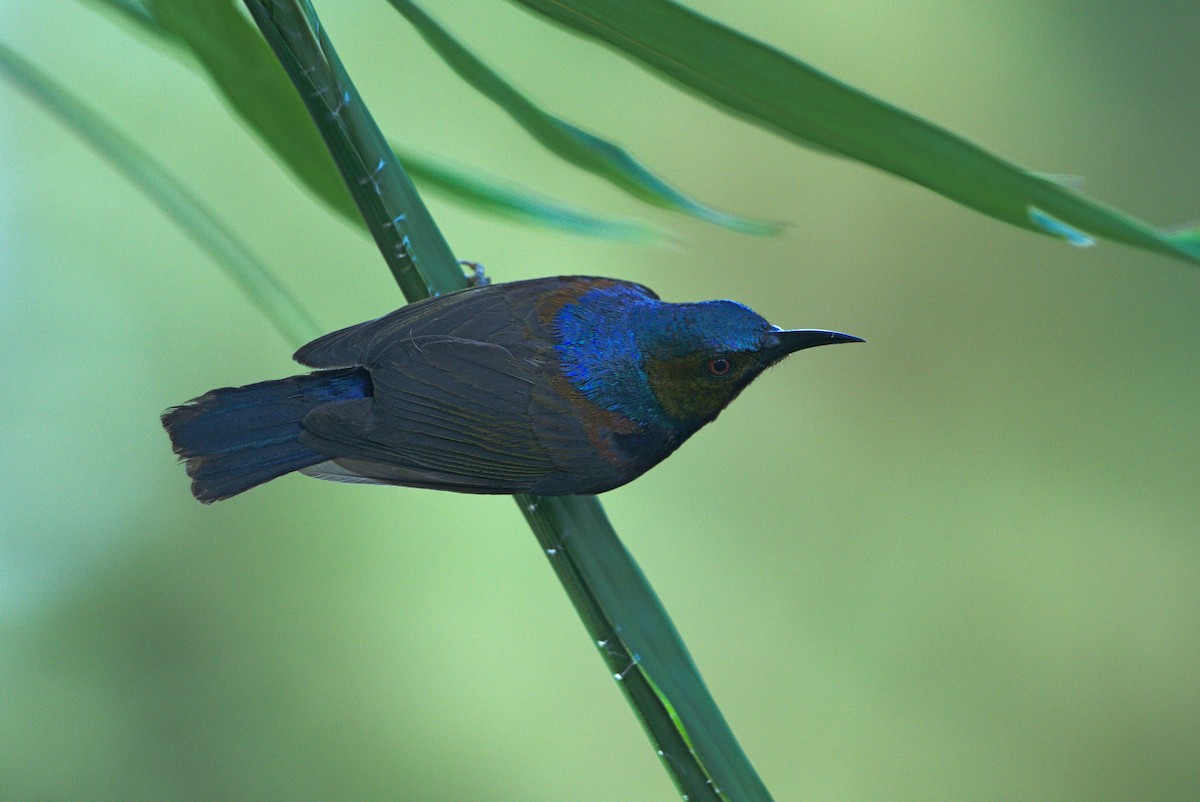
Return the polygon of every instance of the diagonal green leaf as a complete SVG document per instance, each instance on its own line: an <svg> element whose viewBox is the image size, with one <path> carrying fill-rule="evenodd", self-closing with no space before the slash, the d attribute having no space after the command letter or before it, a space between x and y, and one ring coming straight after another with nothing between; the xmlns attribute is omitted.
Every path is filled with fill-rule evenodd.
<svg viewBox="0 0 1200 802"><path fill-rule="evenodd" d="M590 497L541 498L518 497L525 513L557 571L562 559L570 559L592 595L599 600L610 629L591 629L623 690L633 698L638 689L646 697L635 702L653 714L642 719L648 733L658 746L665 766L673 772L687 799L716 797L723 800L759 801L772 799L709 692L688 651L645 576L612 529L601 507ZM542 531L543 521L552 522L557 540Z"/></svg>
<svg viewBox="0 0 1200 802"><path fill-rule="evenodd" d="M161 28L139 0L96 0L103 9L114 13L125 21L154 36L159 36Z"/></svg>
<svg viewBox="0 0 1200 802"><path fill-rule="evenodd" d="M52 113L121 171L207 252L289 342L302 342L318 334L321 329L292 296L227 228L176 180L129 139L72 96L67 90L5 46L0 43L0 72L48 111Z"/></svg>
<svg viewBox="0 0 1200 802"><path fill-rule="evenodd" d="M575 31L610 45L718 106L800 143L835 151L899 175L999 220L1081 244L1098 236L1193 262L1200 262L1200 248L1192 237L1163 230L1092 199L1041 174L1028 171L955 134L842 83L792 57L669 0L513 0Z"/></svg>
<svg viewBox="0 0 1200 802"><path fill-rule="evenodd" d="M303 107L262 40L229 0L209 2L145 0L153 13L131 0L94 0L169 46L172 52L188 51L196 58L189 63L203 67L231 107L314 194L356 227L361 221L328 154L313 131ZM643 224L593 216L570 206L538 198L531 193L397 149L414 178L469 206L525 223L549 227L579 235L633 241L655 240L655 232Z"/></svg>
<svg viewBox="0 0 1200 802"><path fill-rule="evenodd" d="M1189 248L1200 254L1200 228L1192 228L1188 229L1181 229L1172 233L1173 238L1188 248Z"/></svg>
<svg viewBox="0 0 1200 802"><path fill-rule="evenodd" d="M779 232L779 226L736 216L711 208L689 198L652 173L623 149L602 138L574 126L544 111L507 82L464 47L411 0L390 0L391 4L410 21L436 52L467 82L498 105L539 142L563 159L608 181L637 198L656 205L682 212L706 221L745 233L764 235Z"/></svg>
<svg viewBox="0 0 1200 802"><path fill-rule="evenodd" d="M500 216L509 217L517 221L561 229L571 233L606 239L644 243L664 239L664 233L644 223L595 216L561 203L539 198L530 193L517 190L490 179L485 180L414 154L410 151L396 154L419 185L470 199L470 203Z"/></svg>

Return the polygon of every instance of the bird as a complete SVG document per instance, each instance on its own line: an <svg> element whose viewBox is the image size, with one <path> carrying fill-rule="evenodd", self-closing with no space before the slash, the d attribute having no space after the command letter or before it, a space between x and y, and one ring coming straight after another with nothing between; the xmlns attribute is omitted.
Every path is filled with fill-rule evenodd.
<svg viewBox="0 0 1200 802"><path fill-rule="evenodd" d="M827 329L780 330L743 304L725 300L669 304L645 286L624 280L585 276L558 276L476 286L415 302L377 319L326 334L298 349L293 359L313 372L244 386L215 389L163 413L162 423L191 480L192 495L203 504L223 500L293 471L327 480L419 487L467 493L557 495L598 494L626 484L658 464L719 413L763 371L797 350L862 339Z"/></svg>

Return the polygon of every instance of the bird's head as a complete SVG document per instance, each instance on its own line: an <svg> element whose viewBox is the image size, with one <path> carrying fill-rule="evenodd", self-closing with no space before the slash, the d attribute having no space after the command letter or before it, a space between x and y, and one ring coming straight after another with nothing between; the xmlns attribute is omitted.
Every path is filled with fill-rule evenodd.
<svg viewBox="0 0 1200 802"><path fill-rule="evenodd" d="M560 309L554 321L561 367L573 387L594 403L645 426L671 430L679 442L716 417L754 378L789 354L805 348L833 343L861 341L857 337L824 330L779 330L749 308L731 301L712 301L697 303L666 303L637 285L622 284L589 291Z"/></svg>
<svg viewBox="0 0 1200 802"><path fill-rule="evenodd" d="M660 304L643 306L633 317L634 337L641 355L641 368L662 412L678 427L690 432L709 422L764 370L793 352L814 346L862 340L853 336L825 330L784 330L772 325L749 308L731 301L710 301L690 304Z"/></svg>

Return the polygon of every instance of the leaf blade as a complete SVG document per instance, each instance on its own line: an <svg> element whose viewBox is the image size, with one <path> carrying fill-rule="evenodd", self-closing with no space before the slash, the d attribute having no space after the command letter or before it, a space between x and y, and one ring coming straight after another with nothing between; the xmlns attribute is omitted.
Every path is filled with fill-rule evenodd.
<svg viewBox="0 0 1200 802"><path fill-rule="evenodd" d="M778 233L780 226L727 213L693 200L654 174L625 150L603 138L575 126L543 110L470 52L411 0L389 0L392 6L412 24L426 41L460 77L495 103L536 140L560 158L607 181L636 198L651 204L687 214L701 220L743 233L761 235Z"/></svg>
<svg viewBox="0 0 1200 802"><path fill-rule="evenodd" d="M640 222L593 215L566 204L539 197L493 180L480 177L408 151L402 151L393 146L402 163L418 184L436 190L457 194L460 198L497 216L509 217L520 222L554 228L577 235L637 243L647 243L664 239L663 232Z"/></svg>
<svg viewBox="0 0 1200 802"><path fill-rule="evenodd" d="M307 113L257 33L229 2L166 2L147 0L155 14L128 0L94 0L126 22L167 45L173 54L191 53L190 65L204 70L226 103L311 193L355 227L363 224L326 150L308 123ZM417 183L426 183L463 204L497 216L588 237L638 242L657 239L655 231L639 223L593 215L571 205L539 198L531 192L418 155L393 144L393 148Z"/></svg>
<svg viewBox="0 0 1200 802"><path fill-rule="evenodd" d="M1030 210L1037 210L1088 236L1106 238L1194 263L1200 262L1200 249L1186 236L1156 227L988 151L969 140L837 80L795 58L669 0L511 0L578 33L611 46L718 107L801 144L833 151L891 172L996 219L1042 234L1059 235L1033 221Z"/></svg>

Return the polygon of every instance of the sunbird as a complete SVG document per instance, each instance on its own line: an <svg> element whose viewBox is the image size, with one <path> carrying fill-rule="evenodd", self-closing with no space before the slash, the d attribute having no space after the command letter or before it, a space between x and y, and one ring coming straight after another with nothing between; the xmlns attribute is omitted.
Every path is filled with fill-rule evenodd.
<svg viewBox="0 0 1200 802"><path fill-rule="evenodd" d="M718 414L765 369L800 349L862 339L829 330L782 330L735 301L667 303L643 285L609 278L568 276L478 286L409 304L383 317L324 335L297 350L294 359L314 372L245 386L216 389L162 414L175 453L184 461L194 497L205 503L225 499L293 471L327 480L409 486L470 493L560 495L600 493L628 483L663 460Z"/></svg>

